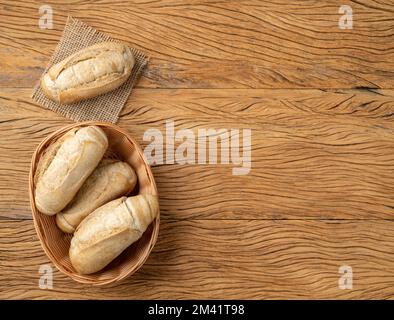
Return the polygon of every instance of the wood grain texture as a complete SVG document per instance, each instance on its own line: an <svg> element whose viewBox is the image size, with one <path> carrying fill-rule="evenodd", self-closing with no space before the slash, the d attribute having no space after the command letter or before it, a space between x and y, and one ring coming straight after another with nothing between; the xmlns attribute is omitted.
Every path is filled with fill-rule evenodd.
<svg viewBox="0 0 394 320"><path fill-rule="evenodd" d="M68 13L117 38L148 52L152 59L138 87L163 88L350 88L363 86L377 88L393 88L394 68L394 51L392 47L394 36L393 6L391 0L379 1L368 0L358 1L314 1L306 0L291 2L286 0L272 1L94 1L46 1L45 4L52 6L54 14L54 30L39 29L38 25L40 1L0 1L0 85L10 87L30 87L40 76L60 37ZM354 12L354 29L342 30L337 26L341 16L338 12L340 5L350 4Z"/></svg>
<svg viewBox="0 0 394 320"><path fill-rule="evenodd" d="M235 219L241 217L245 219L329 218L344 219L392 219L394 211L393 187L394 153L394 91L386 90L376 93L357 91L326 92L319 90L302 90L296 91L274 90L174 90L140 89L135 91L124 110L119 125L128 131L145 147L150 141L143 141L144 131L153 128L159 129L165 136L165 120L173 119L177 130L188 127L197 135L199 128L250 128L252 132L252 169L248 175L236 177L232 173L233 164L225 165L221 164L213 165L192 165L166 164L153 167L160 193L162 214L165 218L184 219ZM67 123L62 117L36 107L28 101L29 90L6 89L0 96L0 117L2 132L0 145L3 177L0 181L0 189L3 193L3 200L0 204L0 216L13 218L31 218L26 195L28 173L31 156L36 146L45 136Z"/></svg>
<svg viewBox="0 0 394 320"><path fill-rule="evenodd" d="M40 265L49 263L39 244L31 221L2 220L0 227L0 282L2 287L0 298L50 298L60 299L113 298L128 299L161 298L170 299L226 298L230 299L245 298L255 299L302 298L393 298L394 273L394 221L293 221L223 220L163 221L158 242L147 262L136 274L120 283L98 288L72 282L58 271L54 271L53 290L42 290L38 288L39 275L38 270ZM339 268L343 265L351 266L353 273L353 290L342 290L338 288Z"/></svg>
<svg viewBox="0 0 394 320"><path fill-rule="evenodd" d="M54 30L40 30L38 25L40 1L0 1L0 299L86 299L220 298L257 299L329 298L394 299L394 197L394 52L392 45L394 38L394 6L392 0L322 1L309 0L241 1L178 0L138 1L45 1L54 9ZM127 42L149 54L151 61L123 110L119 125L130 133L144 148L149 144L142 138L147 129L159 129L164 135L166 120L174 120L176 130L189 129L196 135L199 129L252 129L252 170L247 176L232 176L233 165L162 164L152 167L160 193L162 224L158 242L146 264L132 277L119 284L98 288L77 284L59 272L54 271L54 290L41 290L38 286L40 265L50 263L40 246L32 223L27 193L30 159L36 146L47 135L72 121L35 105L30 98L32 88L42 73L61 35L66 18L69 14L116 38ZM354 27L351 31L338 29L339 5L350 4L354 14ZM353 269L353 290L340 290L338 267L349 264Z"/></svg>

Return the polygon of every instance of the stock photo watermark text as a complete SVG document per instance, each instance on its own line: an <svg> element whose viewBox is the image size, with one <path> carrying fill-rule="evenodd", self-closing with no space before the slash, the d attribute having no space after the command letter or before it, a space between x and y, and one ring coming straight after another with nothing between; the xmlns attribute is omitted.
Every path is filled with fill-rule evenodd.
<svg viewBox="0 0 394 320"><path fill-rule="evenodd" d="M52 290L53 288L53 270L51 266L47 264L43 264L45 265L40 265L39 270L40 278L39 276L39 281L38 285L40 289L46 290L47 289Z"/></svg>
<svg viewBox="0 0 394 320"><path fill-rule="evenodd" d="M247 175L251 169L251 129L226 129L200 128L195 131L188 129L175 130L175 122L172 120L167 120L165 126L164 134L161 130L153 128L146 130L143 136L143 140L150 142L143 151L150 165L173 164L219 164L226 165L231 164L234 166L232 170L232 175ZM175 148L177 142L180 144Z"/></svg>

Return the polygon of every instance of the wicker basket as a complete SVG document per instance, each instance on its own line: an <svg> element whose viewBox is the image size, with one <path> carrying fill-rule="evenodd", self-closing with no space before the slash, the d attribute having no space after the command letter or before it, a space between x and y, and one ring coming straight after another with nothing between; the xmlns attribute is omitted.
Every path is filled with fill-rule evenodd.
<svg viewBox="0 0 394 320"><path fill-rule="evenodd" d="M89 275L82 275L77 273L72 266L68 254L71 239L72 235L63 233L56 225L55 216L48 216L39 212L35 205L34 196L34 177L38 163L48 146L55 142L60 137L72 128L90 125L95 125L100 127L106 132L109 142L109 146L104 158L115 158L129 163L135 170L138 178L138 182L136 187L130 195L143 194L152 194L157 195L157 188L150 168L138 143L125 132L113 124L100 122L83 122L70 125L56 131L40 143L33 155L30 169L29 186L30 203L36 231L42 246L47 255L56 267L62 272L78 282L87 284L98 285L102 285L121 280L137 271L141 267L148 257L158 237L160 217L159 214L140 239L128 248L105 268L99 272Z"/></svg>

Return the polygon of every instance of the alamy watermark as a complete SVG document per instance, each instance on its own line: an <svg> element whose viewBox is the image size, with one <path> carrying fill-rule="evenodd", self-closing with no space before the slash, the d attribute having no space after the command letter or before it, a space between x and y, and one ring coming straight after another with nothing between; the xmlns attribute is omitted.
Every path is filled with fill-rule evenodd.
<svg viewBox="0 0 394 320"><path fill-rule="evenodd" d="M190 129L182 129L175 131L175 124L173 120L167 120L165 126L165 132L153 128L146 130L143 136L143 140L150 142L143 151L150 165L173 164L175 163L180 164L233 164L232 175L247 175L251 169L251 129L208 129L202 128L198 129L196 133ZM175 148L176 143L180 144ZM218 146L220 141L220 149Z"/></svg>
<svg viewBox="0 0 394 320"><path fill-rule="evenodd" d="M353 289L353 271L351 266L346 265L342 265L341 267L340 265L338 272L340 275L338 282L338 285L339 289L345 290L348 289Z"/></svg>
<svg viewBox="0 0 394 320"><path fill-rule="evenodd" d="M43 5L39 7L39 12L40 16L39 21L39 28L42 29L53 29L53 10L51 6L49 5Z"/></svg>
<svg viewBox="0 0 394 320"><path fill-rule="evenodd" d="M52 267L48 264L43 264L45 265L40 265L39 270L40 278L39 276L39 281L38 285L40 289L48 289L52 290L53 288L53 271Z"/></svg>
<svg viewBox="0 0 394 320"><path fill-rule="evenodd" d="M338 13L342 15L339 19L338 25L340 29L353 29L353 12L352 8L348 5L343 5L339 7Z"/></svg>

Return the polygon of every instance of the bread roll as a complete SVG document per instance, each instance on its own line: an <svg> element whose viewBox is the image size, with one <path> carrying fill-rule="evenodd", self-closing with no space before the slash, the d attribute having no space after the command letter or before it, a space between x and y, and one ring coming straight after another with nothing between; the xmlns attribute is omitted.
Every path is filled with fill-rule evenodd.
<svg viewBox="0 0 394 320"><path fill-rule="evenodd" d="M130 48L124 44L111 42L102 42L89 47L77 52L51 67L41 80L41 86L43 91L48 98L61 104L69 104L94 97L111 91L121 86L127 79L130 75L134 65L135 60Z"/></svg>
<svg viewBox="0 0 394 320"><path fill-rule="evenodd" d="M125 162L110 160L103 160L84 183L74 198L64 210L56 215L56 221L59 228L66 233L73 233L82 220L96 209L106 203L119 197L127 194L132 191L136 184L137 177L133 169Z"/></svg>
<svg viewBox="0 0 394 320"><path fill-rule="evenodd" d="M120 254L129 246L140 238L150 224L158 214L159 210L157 196L149 195L139 195L130 198L123 197L112 201L97 209L82 221L78 227L71 241L69 252L70 259L72 264L77 271L82 274L89 274L94 273L102 269Z"/></svg>
<svg viewBox="0 0 394 320"><path fill-rule="evenodd" d="M43 213L49 215L53 215L61 211L72 199L85 181L97 166L103 156L108 145L108 140L103 130L95 126L86 127L73 129L68 132L53 145L48 150L39 161L35 177L35 202L38 210Z"/></svg>

